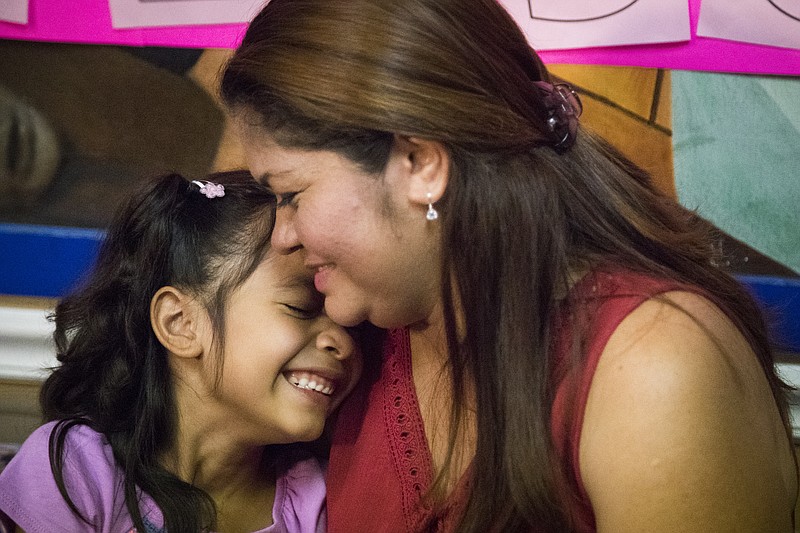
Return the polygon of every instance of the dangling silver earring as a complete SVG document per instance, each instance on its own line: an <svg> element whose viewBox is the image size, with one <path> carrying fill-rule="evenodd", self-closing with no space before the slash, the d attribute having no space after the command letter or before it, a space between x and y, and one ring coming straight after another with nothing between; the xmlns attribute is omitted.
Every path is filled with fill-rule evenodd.
<svg viewBox="0 0 800 533"><path fill-rule="evenodd" d="M429 221L433 221L437 219L439 215L437 210L433 207L432 198L432 193L428 191L427 196L428 204L428 208L426 214L426 219Z"/></svg>

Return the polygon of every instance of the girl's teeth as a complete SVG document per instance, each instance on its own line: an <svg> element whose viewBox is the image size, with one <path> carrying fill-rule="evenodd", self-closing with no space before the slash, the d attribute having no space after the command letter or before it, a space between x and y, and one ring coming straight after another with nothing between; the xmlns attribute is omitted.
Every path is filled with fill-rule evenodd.
<svg viewBox="0 0 800 533"><path fill-rule="evenodd" d="M301 389L313 390L321 393L325 395L331 395L334 390L333 384L329 383L322 378L314 376L305 376L299 377L293 374L288 377L290 382L291 383Z"/></svg>

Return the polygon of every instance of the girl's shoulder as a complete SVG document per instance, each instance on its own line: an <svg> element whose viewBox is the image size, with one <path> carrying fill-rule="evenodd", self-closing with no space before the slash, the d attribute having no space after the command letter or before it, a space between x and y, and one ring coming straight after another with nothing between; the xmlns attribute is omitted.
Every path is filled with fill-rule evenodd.
<svg viewBox="0 0 800 533"><path fill-rule="evenodd" d="M295 445L282 459L279 465L273 514L276 519L276 524L265 531L311 531L321 533L325 531L327 519L326 504L326 461L299 445Z"/></svg>
<svg viewBox="0 0 800 533"><path fill-rule="evenodd" d="M92 464L100 466L109 462L113 463L113 454L104 436L90 427L84 424L65 425L65 421L50 421L36 428L23 443L6 469L11 472L22 468L29 469L32 473L38 471L42 465L47 467L40 469L46 471L48 475L52 475L50 468L50 448L55 432L64 432L63 449L66 469L72 464L76 466L88 466Z"/></svg>
<svg viewBox="0 0 800 533"><path fill-rule="evenodd" d="M99 481L106 477L116 478L120 475L114 458L112 449L104 435L84 423L69 423L65 421L51 421L39 427L26 439L17 455L31 468L41 463L46 463L48 473L52 476L50 468L50 454L51 440L54 444L54 432L63 432L63 452L65 476L78 473L82 477L92 477L95 481Z"/></svg>
<svg viewBox="0 0 800 533"><path fill-rule="evenodd" d="M25 531L37 531L85 530L88 524L74 513L64 498L56 482L50 460L51 438L53 432L68 427L59 422L48 422L32 432L0 475L0 508ZM125 530L120 519L126 516L121 472L115 462L111 448L103 435L82 423L67 428L63 443L63 475L64 487L77 510L100 531Z"/></svg>

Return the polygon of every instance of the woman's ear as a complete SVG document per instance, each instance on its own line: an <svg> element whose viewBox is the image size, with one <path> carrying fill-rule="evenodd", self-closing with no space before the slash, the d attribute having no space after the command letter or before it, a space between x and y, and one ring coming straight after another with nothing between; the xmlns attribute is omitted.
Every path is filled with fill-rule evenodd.
<svg viewBox="0 0 800 533"><path fill-rule="evenodd" d="M179 357L191 358L198 357L203 354L203 343L201 337L201 327L202 307L196 299L171 286L165 286L158 290L151 300L150 313L151 325L158 340L168 351Z"/></svg>
<svg viewBox="0 0 800 533"><path fill-rule="evenodd" d="M441 142L422 138L395 135L395 145L403 154L408 180L408 195L411 202L425 206L438 201L443 196L448 184L450 165L450 156L448 151Z"/></svg>

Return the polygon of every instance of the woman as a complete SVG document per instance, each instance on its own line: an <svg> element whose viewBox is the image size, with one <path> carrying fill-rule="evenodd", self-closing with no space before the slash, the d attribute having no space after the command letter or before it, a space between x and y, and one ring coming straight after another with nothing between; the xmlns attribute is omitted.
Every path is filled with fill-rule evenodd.
<svg viewBox="0 0 800 533"><path fill-rule="evenodd" d="M579 102L568 88L552 85L545 68L507 13L493 0L272 0L256 18L223 74L222 94L239 128L251 172L274 191L279 201L273 245L283 253L302 253L332 319L346 326L366 320L388 330L381 364L344 405L334 429L328 495L329 531L790 531L798 484L782 382L775 374L764 325L752 300L733 279L717 268L708 225L654 189L646 175L600 139L578 126Z"/></svg>

